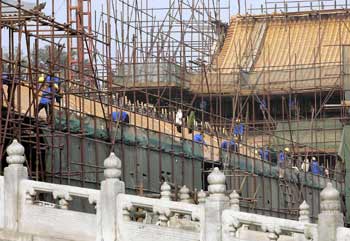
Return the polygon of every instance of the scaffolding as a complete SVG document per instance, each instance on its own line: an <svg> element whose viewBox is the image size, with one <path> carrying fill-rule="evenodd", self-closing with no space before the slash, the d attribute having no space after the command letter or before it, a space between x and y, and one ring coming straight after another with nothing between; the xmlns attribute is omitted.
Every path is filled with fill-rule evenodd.
<svg viewBox="0 0 350 241"><path fill-rule="evenodd" d="M239 189L244 209L265 214L295 218L301 200L306 199L311 203L318 203L318 193L327 180L331 179L344 196L344 168L337 168L342 163L338 151L342 144L343 128L348 122L347 53L349 16L347 1L293 1L289 3L279 1L267 2L259 8L249 7L245 1L237 1L238 14L229 19L231 12L230 1L192 0L170 0L161 7L148 0L106 0L98 6L89 0L75 0L49 1L45 4L30 4L20 0L6 1L0 3L1 24L0 39L2 46L0 50L2 81L0 85L0 103L2 107L0 131L1 172L4 167L5 147L12 138L17 138L25 145L29 177L38 180L98 188L103 172L103 159L112 150L122 159L123 175L128 191L146 195L157 193L161 182L168 181L176 190L184 184L194 191L205 187L208 170L215 166L222 167L228 178L228 190ZM300 170L303 161L314 156L330 175L316 175ZM277 157L279 151L289 148L284 178L280 178ZM194 113L196 121L190 127L184 119L179 132L175 117L178 109L182 110L184 117ZM46 113L38 110L47 87L56 88L50 95L52 103ZM302 42L302 25L312 25L311 42ZM112 112L128 112L130 120L128 124L112 118ZM194 142L194 136L204 130L205 145ZM259 150L270 147L269 158L261 158ZM232 135L241 122L244 126L244 134ZM308 57L302 56L300 49L304 45L311 50ZM221 148L224 141L235 141L233 148ZM311 216L315 218L319 207L315 205ZM328 34L337 38L327 38Z"/></svg>

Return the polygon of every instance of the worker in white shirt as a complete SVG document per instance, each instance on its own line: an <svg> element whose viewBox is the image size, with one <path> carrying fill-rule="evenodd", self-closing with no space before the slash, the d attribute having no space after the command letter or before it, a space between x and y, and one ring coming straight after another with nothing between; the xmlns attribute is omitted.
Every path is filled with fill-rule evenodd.
<svg viewBox="0 0 350 241"><path fill-rule="evenodd" d="M178 109L177 114L176 112L175 123L176 127L178 132L181 133L182 131L182 122L183 114L181 109Z"/></svg>

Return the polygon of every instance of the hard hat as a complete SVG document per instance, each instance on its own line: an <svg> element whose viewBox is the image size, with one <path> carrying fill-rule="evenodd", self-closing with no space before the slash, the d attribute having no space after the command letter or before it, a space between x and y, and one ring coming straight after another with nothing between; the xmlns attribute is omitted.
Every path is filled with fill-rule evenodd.
<svg viewBox="0 0 350 241"><path fill-rule="evenodd" d="M43 83L45 79L43 74L41 75L40 76L38 80L39 83Z"/></svg>
<svg viewBox="0 0 350 241"><path fill-rule="evenodd" d="M289 152L289 148L287 147L283 149L285 150L283 151Z"/></svg>
<svg viewBox="0 0 350 241"><path fill-rule="evenodd" d="M316 161L316 158L314 157L311 158L313 159L311 160Z"/></svg>

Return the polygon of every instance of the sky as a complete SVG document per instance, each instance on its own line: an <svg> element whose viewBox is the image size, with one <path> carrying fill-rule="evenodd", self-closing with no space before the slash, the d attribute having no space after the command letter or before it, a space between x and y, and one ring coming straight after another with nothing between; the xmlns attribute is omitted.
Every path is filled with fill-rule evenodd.
<svg viewBox="0 0 350 241"><path fill-rule="evenodd" d="M214 2L221 1L221 5L224 9L222 10L220 19L224 22L228 22L231 16L237 14L238 10L238 0L204 0L206 4L207 3L211 4ZM67 0L53 0L53 10L56 21L63 23L67 22L66 12L67 14L66 5ZM270 7L274 6L274 2L280 2L280 6L284 6L283 5L284 0L240 0L241 12L242 13L246 12L244 11L245 6L254 8L259 9L257 13L260 13L260 6L266 2L270 2ZM172 0L148 0L148 8L164 8L164 10L154 12L158 19L163 20L162 15L166 12L169 5L169 1L174 1ZM102 8L106 11L107 0L91 0L93 12L101 13ZM45 15L52 16L52 0L45 1L39 0L41 2L47 2L46 6L44 10ZM336 1L338 5L347 0L336 0L338 1L330 0L319 0L326 4L334 4ZM121 6L117 4L120 1L116 0L110 0L116 6L117 12L121 13ZM3 38L2 46L6 51L8 44L7 40ZM138 0L139 7L141 5L145 7L147 0ZM203 0L182 0L192 5L192 1L196 3ZM36 3L37 0L22 0L27 2ZM309 2L300 0L304 5L309 6ZM123 1L132 3L135 0L120 0ZM315 4L316 0L311 0ZM96 19L99 20L99 14ZM72 0L73 3L77 0ZM296 0L293 0L295 5ZM293 5L290 2L289 5ZM186 19L186 16L183 17ZM94 19L94 15L92 18ZM174 0L179 1L181 0Z"/></svg>

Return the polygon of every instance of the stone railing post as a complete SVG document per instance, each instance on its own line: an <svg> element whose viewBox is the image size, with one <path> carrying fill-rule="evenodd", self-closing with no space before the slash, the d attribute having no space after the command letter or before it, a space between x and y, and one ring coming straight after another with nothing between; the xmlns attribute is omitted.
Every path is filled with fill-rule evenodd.
<svg viewBox="0 0 350 241"><path fill-rule="evenodd" d="M225 186L226 178L225 176L216 166L213 171L209 174L208 179L209 186L208 187L209 195L205 201L205 209L204 240L209 241L221 241L222 239L221 231L222 227L222 214L223 210L229 207L229 198L225 195L226 189L226 184Z"/></svg>
<svg viewBox="0 0 350 241"><path fill-rule="evenodd" d="M162 200L166 200L171 201L171 189L170 185L166 182L165 182L161 185L160 190L161 190L160 195L161 195L160 198Z"/></svg>
<svg viewBox="0 0 350 241"><path fill-rule="evenodd" d="M97 209L97 215L100 220L98 223L98 230L97 241L114 241L118 240L117 237L117 195L121 193L125 193L125 184L120 180L121 172L121 160L112 152L109 157L104 160L104 174L105 180L101 182L100 202Z"/></svg>
<svg viewBox="0 0 350 241"><path fill-rule="evenodd" d="M12 143L7 147L6 151L8 156L6 158L8 165L4 170L4 215L4 221L5 229L13 231L18 231L19 212L20 194L19 192L21 180L28 178L27 168L23 166L25 159L25 151L23 147L15 138Z"/></svg>
<svg viewBox="0 0 350 241"><path fill-rule="evenodd" d="M193 201L192 201L190 196L190 192L189 188L185 185L179 190L179 196L180 202L187 203L193 203Z"/></svg>
<svg viewBox="0 0 350 241"><path fill-rule="evenodd" d="M299 209L299 221L305 223L310 223L310 212L309 208L310 208L306 201L304 200L300 206Z"/></svg>
<svg viewBox="0 0 350 241"><path fill-rule="evenodd" d="M318 217L318 241L335 241L336 237L337 227L344 227L343 219L343 215L340 210L340 196L338 191L331 185L333 184L329 182L324 190L320 193L321 203L320 202L321 211Z"/></svg>
<svg viewBox="0 0 350 241"><path fill-rule="evenodd" d="M198 205L203 205L203 206L205 205L205 201L207 196L205 192L202 190L201 190L197 193L198 201Z"/></svg>

